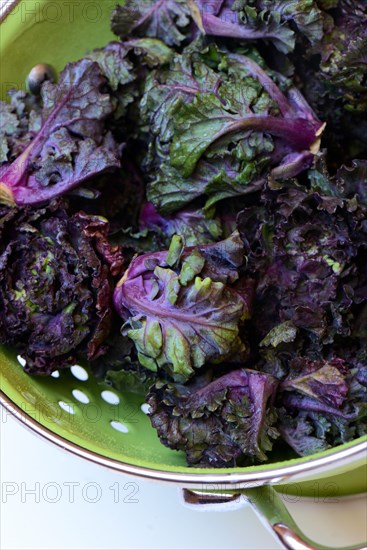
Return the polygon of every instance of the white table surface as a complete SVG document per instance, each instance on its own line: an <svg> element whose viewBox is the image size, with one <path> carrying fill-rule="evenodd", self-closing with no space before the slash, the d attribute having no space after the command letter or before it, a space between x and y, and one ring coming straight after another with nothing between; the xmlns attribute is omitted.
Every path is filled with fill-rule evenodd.
<svg viewBox="0 0 367 550"><path fill-rule="evenodd" d="M75 457L35 436L2 410L0 421L1 448L0 463L1 496L0 523L0 549L5 550L103 550L124 549L149 550L181 549L222 550L231 549L271 550L280 548L278 544L260 523L249 506L233 512L212 512L200 513L184 507L180 502L177 488L116 473ZM362 497L329 503L306 500L287 504L296 519L307 534L330 548L362 541L367 538L367 510L366 499Z"/></svg>

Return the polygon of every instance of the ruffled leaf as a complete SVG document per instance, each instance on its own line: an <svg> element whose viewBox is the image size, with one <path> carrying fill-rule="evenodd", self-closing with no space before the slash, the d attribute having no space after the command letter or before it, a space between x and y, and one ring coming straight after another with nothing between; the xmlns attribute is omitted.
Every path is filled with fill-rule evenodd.
<svg viewBox="0 0 367 550"><path fill-rule="evenodd" d="M249 305L231 285L237 278L236 267L232 267L232 261L241 263L241 245L234 239L228 239L228 243L185 249L173 258L173 248L168 252L152 254L138 257L131 264L123 279L116 288L114 298L116 309L126 321L124 329L129 337L134 341L140 363L154 372L164 368L177 380L186 380L194 374L194 370L200 368L209 360L221 362L234 353L239 354L245 349L239 337L239 323L249 315Z"/></svg>
<svg viewBox="0 0 367 550"><path fill-rule="evenodd" d="M113 310L112 305L113 282L111 274L121 275L122 259L119 249L111 247L107 241L108 225L105 219L80 213L69 217L63 208L54 205L48 209L30 210L11 210L0 219L0 343L13 345L26 360L26 371L36 374L49 374L54 370L71 364L81 358L94 359L105 351L104 344L111 328Z"/></svg>
<svg viewBox="0 0 367 550"><path fill-rule="evenodd" d="M250 464L256 461L265 461L274 441L279 435L274 425L276 415L271 403L277 389L277 381L273 376L241 368L216 379L210 372L196 378L194 382L186 385L170 383L158 382L151 389L147 399L151 409L149 413L153 427L156 429L162 443L171 448L184 451L189 465L204 467L218 467Z"/></svg>
<svg viewBox="0 0 367 550"><path fill-rule="evenodd" d="M0 172L0 200L10 205L41 204L73 189L93 176L120 167L119 150L111 135L105 133L105 119L113 112L110 95L100 92L106 80L101 74L97 63L85 59L75 63L69 64L61 74L58 84L45 83L42 88L42 125L29 144L11 164L3 166Z"/></svg>
<svg viewBox="0 0 367 550"><path fill-rule="evenodd" d="M160 39L170 46L176 45L177 46L185 39L185 35L190 21L190 12L186 1L182 0L129 0L122 5L118 5L113 12L111 21L112 25L112 31L118 36L123 39L129 36L134 36L154 38Z"/></svg>

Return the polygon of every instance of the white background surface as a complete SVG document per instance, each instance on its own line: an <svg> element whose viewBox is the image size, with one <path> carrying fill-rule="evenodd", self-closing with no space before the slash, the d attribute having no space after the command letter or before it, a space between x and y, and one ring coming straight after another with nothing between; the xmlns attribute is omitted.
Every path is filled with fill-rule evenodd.
<svg viewBox="0 0 367 550"><path fill-rule="evenodd" d="M55 447L32 434L2 410L0 421L1 446L0 465L1 497L0 519L1 523L0 546L1 550L107 550L122 549L151 550L180 549L225 550L230 549L273 550L280 548L249 507L232 512L212 512L200 513L182 506L177 488L116 473L73 456ZM307 534L330 548L360 542L367 538L367 512L366 499L362 497L328 503L305 500L287 504L296 519Z"/></svg>

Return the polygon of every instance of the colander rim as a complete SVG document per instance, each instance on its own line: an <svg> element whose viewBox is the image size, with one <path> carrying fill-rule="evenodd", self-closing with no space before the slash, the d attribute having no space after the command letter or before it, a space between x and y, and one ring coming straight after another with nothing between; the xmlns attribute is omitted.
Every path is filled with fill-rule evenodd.
<svg viewBox="0 0 367 550"><path fill-rule="evenodd" d="M214 484L240 487L241 485L247 487L269 484L278 484L296 480L301 481L317 474L318 475L328 471L332 468L347 467L350 463L367 457L367 437L346 448L337 449L325 456L313 458L306 462L280 466L269 465L269 469L255 472L245 472L192 473L169 471L162 469L151 468L121 461L115 458L108 457L86 448L59 435L43 425L22 410L13 400L8 397L4 391L0 389L0 404L23 425L31 431L44 439L73 454L91 462L122 473L152 480L168 482L184 486L210 485Z"/></svg>

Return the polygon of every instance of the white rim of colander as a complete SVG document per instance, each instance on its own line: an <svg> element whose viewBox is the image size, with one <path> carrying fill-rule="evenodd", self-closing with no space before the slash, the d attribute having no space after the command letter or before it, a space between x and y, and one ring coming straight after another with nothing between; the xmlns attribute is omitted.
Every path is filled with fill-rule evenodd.
<svg viewBox="0 0 367 550"><path fill-rule="evenodd" d="M2 0L0 3L0 23L4 21L5 19L17 5L22 0Z"/></svg>

